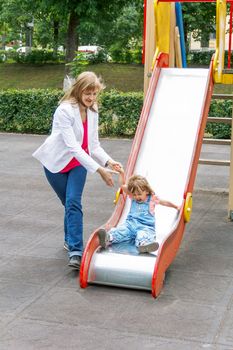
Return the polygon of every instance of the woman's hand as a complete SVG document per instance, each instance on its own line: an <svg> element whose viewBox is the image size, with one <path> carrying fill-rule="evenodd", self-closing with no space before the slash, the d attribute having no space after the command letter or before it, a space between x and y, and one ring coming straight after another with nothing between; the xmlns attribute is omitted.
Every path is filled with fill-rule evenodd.
<svg viewBox="0 0 233 350"><path fill-rule="evenodd" d="M114 185L114 183L111 173L104 169L103 167L99 167L97 170L98 173L100 174L102 178L108 186L113 187Z"/></svg>
<svg viewBox="0 0 233 350"><path fill-rule="evenodd" d="M119 162L117 162L111 159L109 159L107 163L107 166L111 167L109 168L118 172L121 172L121 169L123 169L122 164Z"/></svg>

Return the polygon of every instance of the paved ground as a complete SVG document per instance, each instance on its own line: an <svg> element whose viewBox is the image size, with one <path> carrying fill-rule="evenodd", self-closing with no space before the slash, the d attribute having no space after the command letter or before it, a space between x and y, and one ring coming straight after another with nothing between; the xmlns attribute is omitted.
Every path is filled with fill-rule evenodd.
<svg viewBox="0 0 233 350"><path fill-rule="evenodd" d="M160 297L154 300L148 292L96 286L91 286L84 290L79 289L78 275L67 267L67 258L62 246L63 242L62 223L62 208L47 184L39 165L30 155L45 137L0 134L1 169L0 174L0 223L1 227L0 240L0 350L75 349L121 349L198 350L202 349L233 350L233 223L227 220L227 213L229 169L224 167L208 167L203 165L199 167L194 196L194 208L191 222L187 227L183 242L174 262L167 272L165 285ZM106 222L113 209L113 190L105 187L97 175L91 175L88 179L84 200L85 222L85 240L95 227ZM130 150L131 140L105 140L101 141L107 151L125 164ZM229 160L229 147L205 146L202 156Z"/></svg>

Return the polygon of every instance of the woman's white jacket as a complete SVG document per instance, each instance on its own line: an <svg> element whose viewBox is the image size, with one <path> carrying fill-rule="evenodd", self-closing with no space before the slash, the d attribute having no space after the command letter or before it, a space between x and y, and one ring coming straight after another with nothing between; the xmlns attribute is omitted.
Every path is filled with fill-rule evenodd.
<svg viewBox="0 0 233 350"><path fill-rule="evenodd" d="M111 159L109 155L104 151L100 144L98 136L98 113L94 112L89 109L87 110L88 130L88 147L89 155L81 147L83 141L84 129L78 105L74 105L67 101L60 104L56 110L54 115L51 135L47 138L43 144L33 153L33 157L39 160L50 172L55 173L60 172L70 161L74 157L86 168L88 172L94 173L98 169L100 165L104 166L109 159Z"/></svg>

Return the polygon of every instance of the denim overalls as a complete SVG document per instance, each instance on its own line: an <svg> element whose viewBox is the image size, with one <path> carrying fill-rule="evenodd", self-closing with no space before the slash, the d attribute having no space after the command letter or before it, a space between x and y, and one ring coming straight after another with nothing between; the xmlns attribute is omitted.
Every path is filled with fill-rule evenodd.
<svg viewBox="0 0 233 350"><path fill-rule="evenodd" d="M146 202L138 202L132 199L131 207L125 222L117 227L118 228L113 228L109 231L111 243L115 243L135 241L136 247L154 242L156 238L155 227L155 223L154 208L157 201L158 203L158 198L154 196L148 195Z"/></svg>

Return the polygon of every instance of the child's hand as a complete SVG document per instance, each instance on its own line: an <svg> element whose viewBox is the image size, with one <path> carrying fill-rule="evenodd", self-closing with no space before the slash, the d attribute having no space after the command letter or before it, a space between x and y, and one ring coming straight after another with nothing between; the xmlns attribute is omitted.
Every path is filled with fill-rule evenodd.
<svg viewBox="0 0 233 350"><path fill-rule="evenodd" d="M109 160L108 163L109 167L113 170L118 171L116 172L120 172L121 169L123 169L122 165L120 165L122 164L113 160Z"/></svg>
<svg viewBox="0 0 233 350"><path fill-rule="evenodd" d="M120 174L124 175L124 168L122 166L117 169L117 170Z"/></svg>

